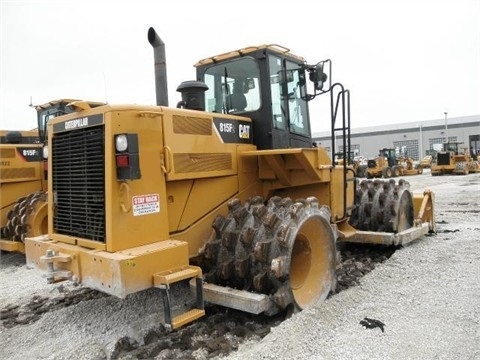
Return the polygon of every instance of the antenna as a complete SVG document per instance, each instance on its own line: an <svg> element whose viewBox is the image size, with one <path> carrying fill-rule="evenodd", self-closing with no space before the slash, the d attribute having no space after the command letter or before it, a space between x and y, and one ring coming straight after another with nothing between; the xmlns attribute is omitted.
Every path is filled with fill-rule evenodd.
<svg viewBox="0 0 480 360"><path fill-rule="evenodd" d="M108 104L107 91L107 85L105 72L103 72L104 84L104 91L105 99L105 103Z"/></svg>
<svg viewBox="0 0 480 360"><path fill-rule="evenodd" d="M30 96L30 100L29 107L33 107L32 96Z"/></svg>

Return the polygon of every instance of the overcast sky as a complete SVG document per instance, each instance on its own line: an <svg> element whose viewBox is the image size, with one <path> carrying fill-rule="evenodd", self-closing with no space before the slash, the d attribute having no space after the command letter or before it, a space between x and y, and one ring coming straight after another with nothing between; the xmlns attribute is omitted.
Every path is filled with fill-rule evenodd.
<svg viewBox="0 0 480 360"><path fill-rule="evenodd" d="M43 1L1 0L1 102L0 107L1 129L30 129L36 126L35 111L28 106L32 97L33 104L42 104L58 98L75 98L118 103L155 104L153 50L147 40L147 30L152 25L165 43L170 106L175 106L181 95L175 90L181 81L195 79L194 63L203 58L252 45L276 43L288 48L311 64L328 58L333 60L333 79L351 90L351 116L353 128L393 123L443 119L446 110L449 117L480 114L480 0L380 0L376 1L346 0L254 0L99 1ZM329 130L329 120L323 116L322 104L327 98L311 101L312 127L315 132Z"/></svg>

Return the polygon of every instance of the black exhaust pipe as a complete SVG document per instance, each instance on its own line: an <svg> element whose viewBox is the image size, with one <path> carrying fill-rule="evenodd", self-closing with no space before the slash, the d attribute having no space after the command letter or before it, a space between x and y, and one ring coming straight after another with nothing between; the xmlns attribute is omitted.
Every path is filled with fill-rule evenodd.
<svg viewBox="0 0 480 360"><path fill-rule="evenodd" d="M152 46L154 50L155 73L156 95L156 102L158 106L168 106L168 92L167 81L166 66L165 45L152 26L148 31L148 41Z"/></svg>

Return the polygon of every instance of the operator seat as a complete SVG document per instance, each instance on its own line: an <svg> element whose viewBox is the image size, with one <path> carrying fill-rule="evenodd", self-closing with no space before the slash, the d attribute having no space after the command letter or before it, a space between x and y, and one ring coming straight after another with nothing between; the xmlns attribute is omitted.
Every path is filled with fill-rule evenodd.
<svg viewBox="0 0 480 360"><path fill-rule="evenodd" d="M229 95L228 102L229 107L232 112L238 112L243 111L246 109L247 105L247 101L245 96L244 85L244 81L240 79L237 79L233 84L233 90L231 94Z"/></svg>
<svg viewBox="0 0 480 360"><path fill-rule="evenodd" d="M229 103L231 111L236 112L245 110L247 106L247 101L245 95L242 93L232 93L229 97Z"/></svg>

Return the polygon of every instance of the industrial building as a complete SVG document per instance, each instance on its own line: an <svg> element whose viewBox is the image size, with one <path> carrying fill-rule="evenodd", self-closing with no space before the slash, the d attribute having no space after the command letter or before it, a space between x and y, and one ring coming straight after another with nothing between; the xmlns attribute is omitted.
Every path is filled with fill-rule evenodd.
<svg viewBox="0 0 480 360"><path fill-rule="evenodd" d="M461 142L460 148L468 149L473 156L480 153L480 115L475 115L450 118L445 113L445 118L441 119L392 124L372 127L351 128L351 150L354 154L368 158L372 158L378 155L379 148L396 148L398 152L418 161L426 155L431 154L433 150L437 150L448 138L449 142ZM331 154L331 139L329 131L313 134L314 144L326 148ZM341 152L344 146L341 137L337 132L335 152Z"/></svg>

